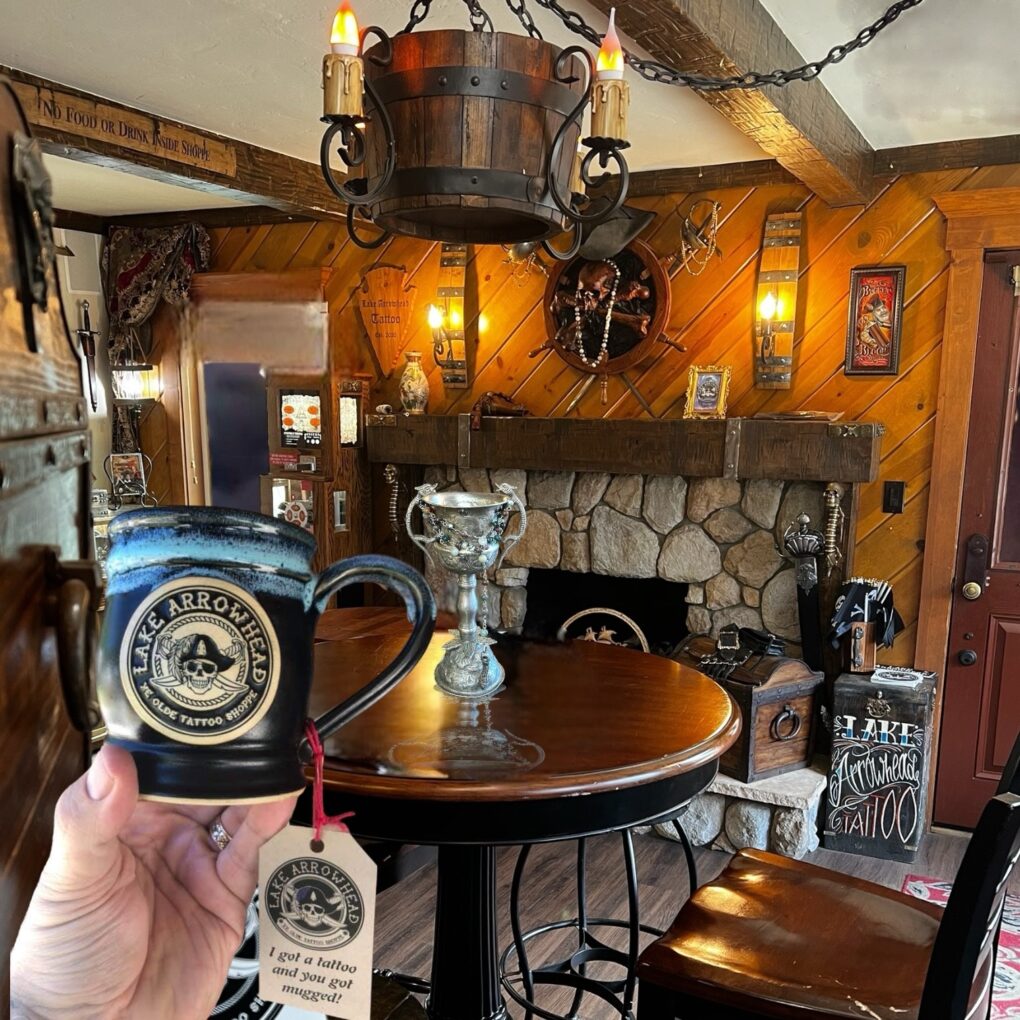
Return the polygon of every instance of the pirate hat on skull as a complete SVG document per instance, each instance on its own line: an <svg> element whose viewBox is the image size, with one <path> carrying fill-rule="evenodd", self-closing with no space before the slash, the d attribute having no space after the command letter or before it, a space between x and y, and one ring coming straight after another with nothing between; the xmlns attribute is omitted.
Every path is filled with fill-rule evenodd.
<svg viewBox="0 0 1020 1020"><path fill-rule="evenodd" d="M638 207L624 205L604 220L594 225L586 224L581 227L584 239L578 254L586 260L602 260L614 257L641 233L655 217L655 213ZM597 197L590 202L585 214L594 215L609 206L610 200L604 197Z"/></svg>
<svg viewBox="0 0 1020 1020"><path fill-rule="evenodd" d="M179 660L182 666L191 661L206 661L212 663L219 673L233 666L236 660L222 653L212 638L202 632L185 637Z"/></svg>

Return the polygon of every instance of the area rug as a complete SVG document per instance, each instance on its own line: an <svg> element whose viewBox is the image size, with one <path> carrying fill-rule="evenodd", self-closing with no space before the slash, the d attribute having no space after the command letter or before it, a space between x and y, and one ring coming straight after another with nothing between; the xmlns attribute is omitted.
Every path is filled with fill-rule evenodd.
<svg viewBox="0 0 1020 1020"><path fill-rule="evenodd" d="M1020 896L1007 894L1004 907L995 974L991 1020L1007 1020L1011 1018L1020 1018ZM948 899L952 883L917 875L907 875L903 883L902 891L919 898L944 906Z"/></svg>

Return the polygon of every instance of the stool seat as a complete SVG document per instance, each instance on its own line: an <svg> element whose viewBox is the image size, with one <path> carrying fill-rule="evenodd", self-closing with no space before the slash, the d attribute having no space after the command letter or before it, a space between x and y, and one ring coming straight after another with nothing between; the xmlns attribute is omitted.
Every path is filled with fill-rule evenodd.
<svg viewBox="0 0 1020 1020"><path fill-rule="evenodd" d="M915 1020L942 912L939 907L881 886L781 856L753 850L737 852L727 869L714 881L701 887L683 907L668 932L642 953L637 970L642 992L649 985L760 1016L867 1018L871 1020Z"/></svg>

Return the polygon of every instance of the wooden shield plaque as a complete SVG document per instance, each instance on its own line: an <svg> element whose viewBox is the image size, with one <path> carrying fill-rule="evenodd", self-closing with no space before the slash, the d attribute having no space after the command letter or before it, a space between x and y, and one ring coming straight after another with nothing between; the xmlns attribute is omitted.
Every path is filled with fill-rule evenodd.
<svg viewBox="0 0 1020 1020"><path fill-rule="evenodd" d="M357 293L358 305L364 327L372 344L381 370L388 377L398 361L415 305L415 287L406 284L406 267L380 263L366 270Z"/></svg>

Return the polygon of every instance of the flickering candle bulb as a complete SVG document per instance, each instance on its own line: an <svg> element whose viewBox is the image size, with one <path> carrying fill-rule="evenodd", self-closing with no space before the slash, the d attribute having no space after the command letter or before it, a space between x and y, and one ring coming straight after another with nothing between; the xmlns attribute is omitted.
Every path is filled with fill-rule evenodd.
<svg viewBox="0 0 1020 1020"><path fill-rule="evenodd" d="M430 304L428 307L427 317L429 327L434 331L442 328L444 321L444 314L442 309L436 305Z"/></svg>
<svg viewBox="0 0 1020 1020"><path fill-rule="evenodd" d="M344 0L334 18L330 40L330 52L325 55L323 62L324 117L347 116L358 118L363 116L364 69L360 51L360 36L356 17L348 2Z"/></svg>
<svg viewBox="0 0 1020 1020"><path fill-rule="evenodd" d="M347 0L344 1L337 11L333 22L330 41L332 53L340 55L357 56L360 47L359 30L356 17Z"/></svg>
<svg viewBox="0 0 1020 1020"><path fill-rule="evenodd" d="M769 291L760 302L759 309L760 318L766 322L771 322L772 319L776 317L779 307L779 303L773 292Z"/></svg>
<svg viewBox="0 0 1020 1020"><path fill-rule="evenodd" d="M592 102L592 119L591 136L598 138L608 138L624 141L627 135L627 118L629 106L629 85L624 79L624 53L615 28L615 7L610 12L609 24L596 61L596 80L593 85Z"/></svg>

